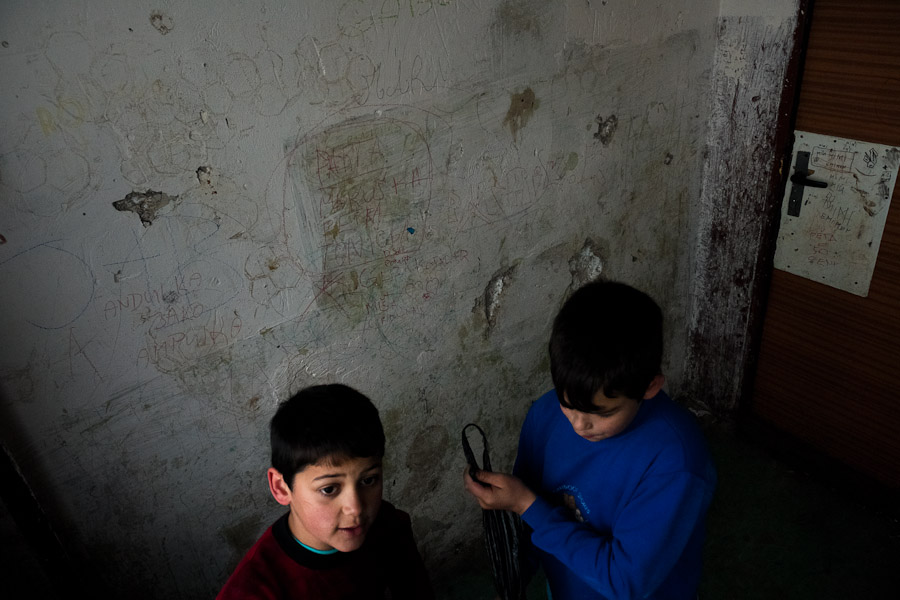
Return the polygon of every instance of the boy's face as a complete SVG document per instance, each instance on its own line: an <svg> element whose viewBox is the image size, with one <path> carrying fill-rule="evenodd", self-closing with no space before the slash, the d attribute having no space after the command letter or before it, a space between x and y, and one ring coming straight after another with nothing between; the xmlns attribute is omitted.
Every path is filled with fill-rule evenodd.
<svg viewBox="0 0 900 600"><path fill-rule="evenodd" d="M622 396L614 398L607 398L600 389L595 395L592 403L596 409L589 413L580 411L567 407L564 403L560 403L561 410L572 426L575 433L589 441L595 442L615 436L625 430L637 414L640 407L639 401ZM565 403L568 403L568 396L564 394Z"/></svg>
<svg viewBox="0 0 900 600"><path fill-rule="evenodd" d="M288 489L286 485L277 490L280 473L270 468L270 486L279 503L290 505L289 525L294 536L304 544L319 550L337 550L347 552L358 549L363 543L370 527L378 514L382 498L382 459L378 457L363 458L345 458L336 463L323 461L307 467L295 475L292 488ZM276 474L274 482L272 472Z"/></svg>

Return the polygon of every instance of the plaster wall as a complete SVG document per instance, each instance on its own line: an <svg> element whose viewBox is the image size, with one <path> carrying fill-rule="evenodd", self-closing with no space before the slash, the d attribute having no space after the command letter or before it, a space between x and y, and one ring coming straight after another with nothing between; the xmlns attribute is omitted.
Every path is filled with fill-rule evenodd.
<svg viewBox="0 0 900 600"><path fill-rule="evenodd" d="M510 469L519 426L531 401L551 386L545 349L552 317L571 289L599 275L626 281L651 293L665 309L669 391L679 391L689 333L693 271L717 35L718 2L675 1L413 0L314 2L161 2L156 10L133 0L70 3L11 1L0 7L0 296L0 428L5 441L65 539L106 588L123 597L211 597L249 546L282 511L266 491L267 423L279 402L304 385L340 381L364 390L379 406L388 438L385 497L410 513L421 550L436 579L454 571L480 543L480 511L461 491L459 431L472 420L491 437L495 467Z"/></svg>

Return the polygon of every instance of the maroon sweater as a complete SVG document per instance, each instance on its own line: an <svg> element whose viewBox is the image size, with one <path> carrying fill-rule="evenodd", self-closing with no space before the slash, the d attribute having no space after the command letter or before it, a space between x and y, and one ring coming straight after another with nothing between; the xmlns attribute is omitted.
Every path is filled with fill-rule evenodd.
<svg viewBox="0 0 900 600"><path fill-rule="evenodd" d="M431 600L433 594L426 571L413 538L409 515L383 501L380 510L361 547L354 551L322 555L311 552L299 545L289 530L287 513L269 527L241 561L218 595L216 600L274 600L303 599L330 600Z"/></svg>

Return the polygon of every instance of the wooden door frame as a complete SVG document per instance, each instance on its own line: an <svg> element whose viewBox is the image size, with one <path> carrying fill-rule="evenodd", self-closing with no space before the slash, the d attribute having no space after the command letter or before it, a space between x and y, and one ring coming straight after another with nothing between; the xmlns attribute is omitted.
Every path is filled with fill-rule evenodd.
<svg viewBox="0 0 900 600"><path fill-rule="evenodd" d="M762 44L754 62L736 82L722 69L713 68L713 111L731 115L723 127L709 136L716 141L708 149L700 202L701 221L697 231L698 247L692 291L683 390L677 395L686 405L712 415L716 421L734 422L748 412L773 266L774 249L780 218L781 199L788 179L801 80L814 0L798 0L797 14L792 37L767 46L736 19L720 19L717 48ZM760 76L772 64L784 64L784 53L788 56L782 76ZM747 131L769 131L754 145L747 144ZM765 97L780 93L778 100L765 106Z"/></svg>
<svg viewBox="0 0 900 600"><path fill-rule="evenodd" d="M700 263L694 288L685 375L685 391L678 396L688 405L710 413L715 421L733 426L735 433L758 444L794 468L828 484L854 502L900 518L900 493L812 447L755 415L751 409L767 304L772 280L774 252L781 218L781 205L791 169L794 130L798 111L806 51L813 19L815 0L800 0L774 131L753 148L745 144L743 120L748 116L764 119L766 114L752 111L759 91L749 87L715 101L732 103L734 117L716 137L721 147L738 149L711 160L700 203L717 208L697 236L706 239L711 250ZM735 173L735 164L748 167ZM720 40L729 34L720 30ZM748 235L748 222L753 224Z"/></svg>

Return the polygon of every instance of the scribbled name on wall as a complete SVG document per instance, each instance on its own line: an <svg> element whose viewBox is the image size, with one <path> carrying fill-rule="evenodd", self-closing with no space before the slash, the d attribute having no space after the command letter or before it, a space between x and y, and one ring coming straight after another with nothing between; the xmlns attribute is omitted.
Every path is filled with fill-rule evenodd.
<svg viewBox="0 0 900 600"><path fill-rule="evenodd" d="M350 119L322 128L286 145L293 191L290 202L296 206L301 228L297 243L301 247L300 270L315 286L315 306L330 312L351 328L380 326L398 319L423 314L425 305L445 293L444 285L453 270L478 268L468 249L492 227L505 227L524 219L550 187L560 181L579 159L572 153L523 164L519 156L510 154L508 143L481 146L467 158L461 143L454 140L451 118L467 118L467 111L476 112L480 109L473 101L445 119L427 111L404 107ZM297 227L286 218L286 231ZM501 115L495 125L499 129L505 126Z"/></svg>
<svg viewBox="0 0 900 600"><path fill-rule="evenodd" d="M435 167L426 129L413 122L390 118L368 118L342 123L310 136L298 146L288 148L298 199L298 207L308 229L301 234L306 273L315 283L318 307L340 313L353 326L373 316L382 322L398 315L399 304L404 303L404 313L430 300L441 283L421 268L433 259L420 253L429 234L428 213L435 185ZM449 259L465 260L466 251L454 250Z"/></svg>
<svg viewBox="0 0 900 600"><path fill-rule="evenodd" d="M227 348L258 324L251 319L246 323L248 310L238 311L247 292L247 273L240 270L240 262L259 242L256 212L243 190L212 167L204 165L194 169L197 183L174 197L150 190L144 193L132 192L112 206L126 213L117 222L121 232L100 243L99 253L114 258L95 268L102 285L93 304L94 313L111 338L127 332L135 344L130 351L137 367L169 373L185 368L198 360ZM133 229L139 217L143 227L141 236Z"/></svg>
<svg viewBox="0 0 900 600"><path fill-rule="evenodd" d="M164 370L184 364L225 348L239 338L244 323L236 311L219 311L210 310L217 301L209 292L214 286L201 271L193 271L176 275L164 284L160 283L151 288L123 287L118 298L107 300L103 307L103 322L116 323L125 320L147 331L137 355L137 365L142 368L154 365Z"/></svg>

